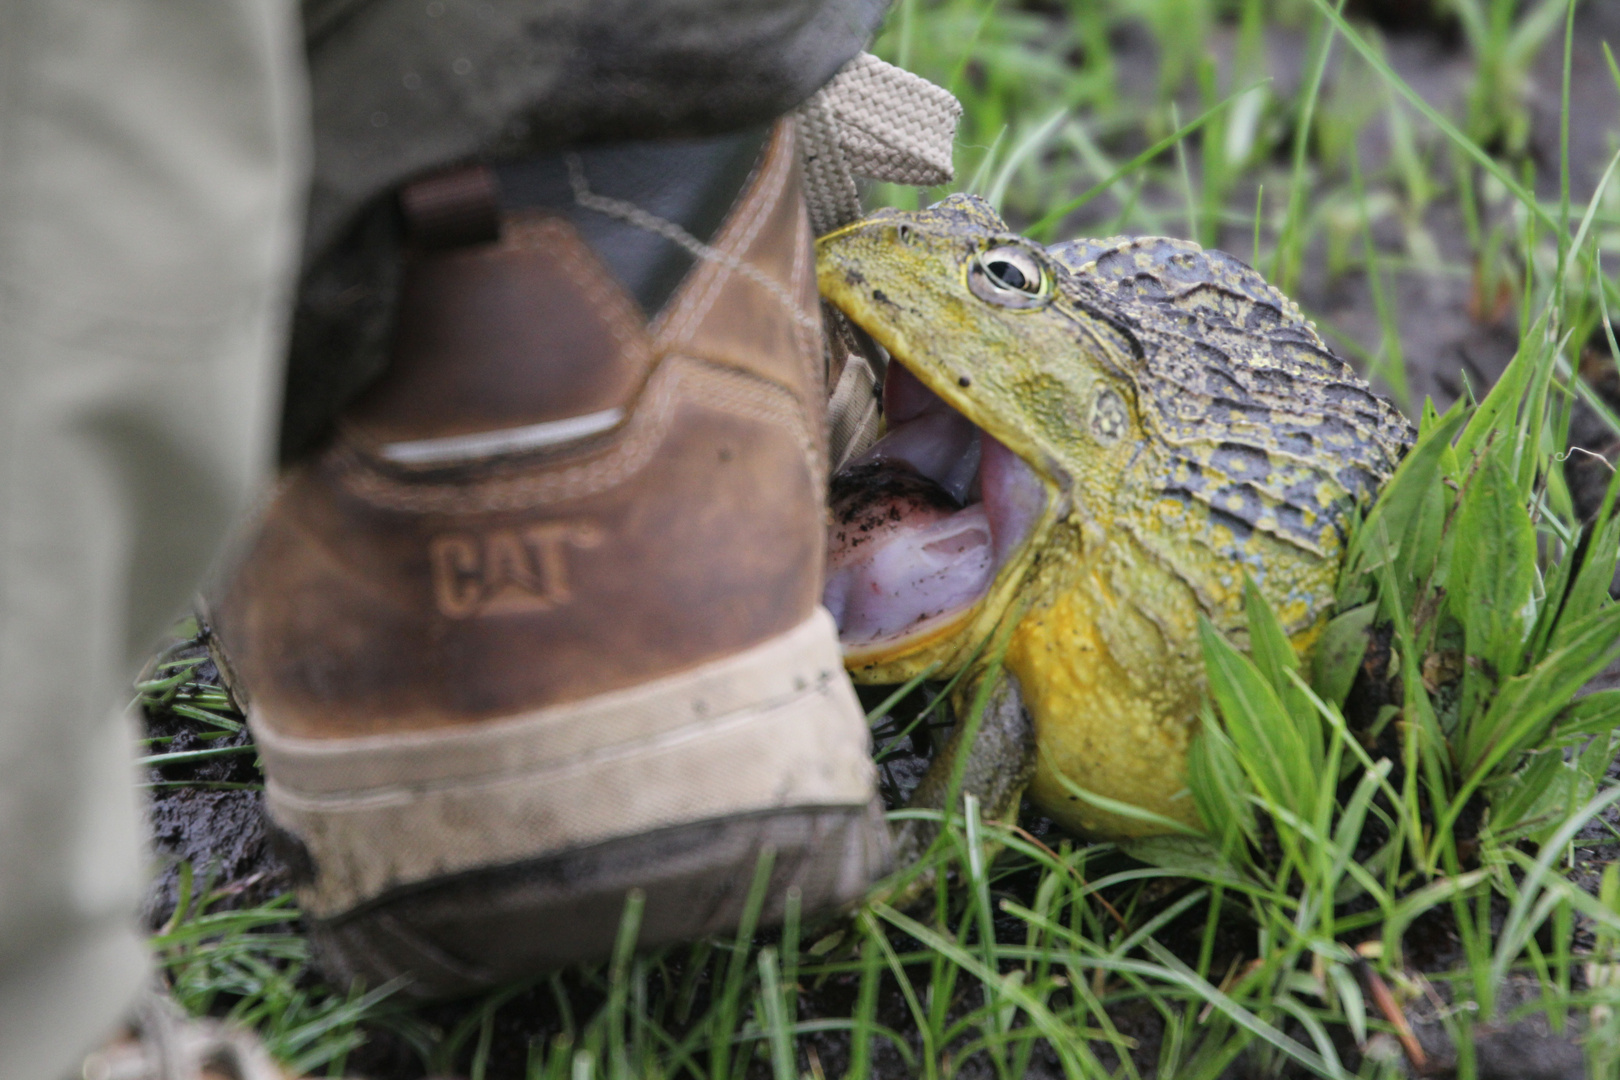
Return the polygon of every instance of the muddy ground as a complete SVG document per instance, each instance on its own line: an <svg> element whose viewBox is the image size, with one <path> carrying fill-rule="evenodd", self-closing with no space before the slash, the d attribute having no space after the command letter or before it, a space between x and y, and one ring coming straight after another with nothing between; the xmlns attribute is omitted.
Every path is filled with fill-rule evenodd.
<svg viewBox="0 0 1620 1080"><path fill-rule="evenodd" d="M154 929L168 919L174 908L178 863L189 862L229 892L221 906L252 906L284 891L287 877L269 849L260 817L261 793L250 786L261 780L251 752L150 772L152 844L162 864L147 903L146 918ZM1415 402L1431 395L1443 409L1469 385L1483 389L1509 361L1517 341L1513 312L1484 301L1468 273L1429 275L1404 270L1390 282ZM1579 9L1573 62L1571 152L1576 202L1584 202L1614 150L1620 103L1602 57L1601 40L1620 42L1620 3L1587 3ZM1449 110L1461 100L1472 74L1453 28L1429 18L1411 19L1412 6L1368 1L1361 10L1381 16L1389 34L1389 58L1398 71L1432 103ZM1570 1033L1553 1034L1541 1018L1505 1030L1481 1032L1481 1078L1559 1079L1584 1075L1580 1053ZM1365 274L1328 275L1319 249L1307 259L1297 298L1333 341L1338 334L1374 349L1382 333ZM498 1012L488 1077L522 1077L529 1042L560 1029L554 986L542 981ZM1538 61L1529 100L1533 116L1529 148L1544 196L1557 194L1559 49L1550 49ZM1620 442L1584 408L1578 414L1571 441L1592 455L1578 455L1571 472L1579 504L1588 511L1596 505ZM386 1080L406 1080L423 1075L417 1056L396 1037L380 1030L348 1063L350 1073ZM245 734L202 740L210 729L167 708L148 711L149 735L174 738L163 749L177 751L247 744ZM1408 941L1416 965L1443 971L1462 958L1455 936L1440 919L1416 924ZM1471 259L1462 222L1454 207L1438 199L1423 223L1443 261L1459 267ZM854 976L811 987L800 1000L801 1018L849 1016L854 1004ZM1269 38L1268 60L1278 93L1299 84L1304 51L1303 35L1276 33ZM1439 1077L1455 1056L1434 1013L1439 1003L1419 1002L1409 1013ZM1138 1065L1148 1068L1158 1052L1159 1018L1145 1005L1114 1017L1122 1032L1139 1040ZM834 1034L805 1038L803 1067L839 1076L847 1063L847 1042ZM897 799L915 779L923 743L907 745L884 768L886 793ZM1584 366L1593 383L1620 408L1620 380L1604 351L1593 350ZM892 983L879 1001L879 1022L901 1031L910 1027L908 1008ZM586 978L564 975L576 1013L588 1013L602 998ZM1387 150L1381 125L1371 125L1363 138L1363 168L1370 176ZM1582 880L1590 885L1614 848L1599 846L1578 850ZM897 1052L877 1040L877 1075L898 1077L910 1074ZM1076 235L1117 212L1105 196L1069 224ZM1152 71L1151 43L1126 35L1117 44L1128 62L1134 49L1144 71ZM467 1007L451 1003L424 1010L431 1021L449 1028ZM204 656L200 641L175 642L168 657ZM1057 1062L1036 1055L1035 1075L1061 1075ZM994 1075L987 1062L965 1062L961 1076ZM1393 252L1401 248L1402 237L1378 231L1374 241ZM1249 251L1249 236L1227 235L1222 241L1241 254ZM218 679L206 658L196 670L200 682ZM1040 836L1052 826L1028 814L1025 825ZM1242 1061L1228 1075L1247 1076ZM1351 1061L1355 1048L1341 1047Z"/></svg>

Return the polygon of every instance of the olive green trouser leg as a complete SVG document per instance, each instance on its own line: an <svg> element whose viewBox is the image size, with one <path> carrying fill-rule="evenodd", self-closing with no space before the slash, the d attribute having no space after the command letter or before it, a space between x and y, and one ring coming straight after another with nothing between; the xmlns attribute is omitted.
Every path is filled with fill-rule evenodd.
<svg viewBox="0 0 1620 1080"><path fill-rule="evenodd" d="M70 1072L126 1008L150 965L132 920L144 874L128 722L116 709L159 630L179 613L227 527L263 476L304 190L306 105L295 8L291 0L7 0L0 4L0 1080L53 1080Z"/></svg>

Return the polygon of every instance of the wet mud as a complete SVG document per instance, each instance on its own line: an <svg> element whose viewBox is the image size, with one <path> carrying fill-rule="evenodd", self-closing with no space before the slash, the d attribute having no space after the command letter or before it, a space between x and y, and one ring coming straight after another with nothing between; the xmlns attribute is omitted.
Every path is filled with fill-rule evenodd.
<svg viewBox="0 0 1620 1080"><path fill-rule="evenodd" d="M155 931L171 919L178 901L181 866L190 865L194 880L193 892L219 891L213 910L255 906L286 891L290 884L284 869L268 847L262 811L262 776L246 730L222 735L218 727L185 714L190 696L183 690L170 701L143 708L147 738L167 741L148 747L148 755L237 750L244 752L146 769L149 840L156 869L143 907L143 921ZM179 641L159 655L159 661L199 660L192 676L197 686L218 688L219 676L202 639ZM226 717L240 721L242 716L233 710Z"/></svg>

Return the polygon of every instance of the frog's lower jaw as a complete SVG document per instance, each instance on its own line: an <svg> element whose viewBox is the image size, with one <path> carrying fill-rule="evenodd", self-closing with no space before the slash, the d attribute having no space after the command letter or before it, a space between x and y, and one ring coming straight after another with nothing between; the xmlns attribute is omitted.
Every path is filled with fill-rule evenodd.
<svg viewBox="0 0 1620 1080"><path fill-rule="evenodd" d="M891 363L884 390L889 433L834 478L827 578L823 602L838 621L847 667L890 666L901 658L927 663L954 651L980 611L998 576L1029 540L1047 505L1046 488L1024 461L925 388L898 363Z"/></svg>

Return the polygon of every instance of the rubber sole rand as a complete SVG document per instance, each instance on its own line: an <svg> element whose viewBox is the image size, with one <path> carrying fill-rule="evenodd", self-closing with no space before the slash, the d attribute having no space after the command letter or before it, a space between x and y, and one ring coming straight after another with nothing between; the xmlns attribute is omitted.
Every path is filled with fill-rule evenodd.
<svg viewBox="0 0 1620 1080"><path fill-rule="evenodd" d="M317 964L340 986L359 976L371 987L396 978L406 979L405 994L422 999L451 997L566 964L600 959L612 952L629 892L639 888L645 898L637 945L649 947L726 932L741 921L758 865L768 856L771 868L759 921L762 927L781 923L789 890L797 890L805 913L842 907L860 900L872 878L888 869L888 839L880 805L865 807L797 808L680 825L505 866L474 871L404 887L336 918L311 921L310 937Z"/></svg>

